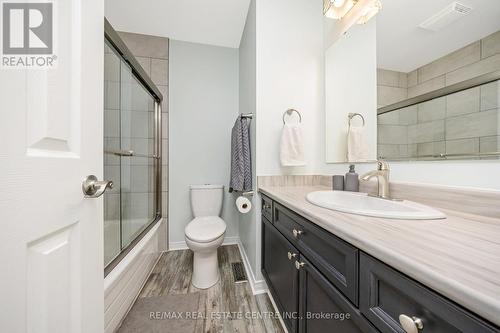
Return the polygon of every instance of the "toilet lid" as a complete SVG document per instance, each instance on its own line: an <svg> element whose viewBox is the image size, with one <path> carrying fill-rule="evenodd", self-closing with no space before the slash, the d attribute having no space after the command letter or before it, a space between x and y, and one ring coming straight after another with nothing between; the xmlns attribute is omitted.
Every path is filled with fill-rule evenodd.
<svg viewBox="0 0 500 333"><path fill-rule="evenodd" d="M186 237L194 241L203 243L210 242L218 238L224 234L226 229L226 223L220 217L216 216L212 216L208 217L199 217L194 219L187 225L185 229L185 233Z"/></svg>

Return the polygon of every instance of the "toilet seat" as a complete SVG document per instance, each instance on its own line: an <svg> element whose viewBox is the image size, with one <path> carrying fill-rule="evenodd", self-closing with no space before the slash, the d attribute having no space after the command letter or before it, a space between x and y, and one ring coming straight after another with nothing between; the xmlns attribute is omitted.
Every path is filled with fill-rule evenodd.
<svg viewBox="0 0 500 333"><path fill-rule="evenodd" d="M226 223L220 217L216 216L210 216L206 217L198 217L192 220L185 228L185 236L189 239L195 242L203 243L207 243L215 240L220 237L225 233L226 229Z"/></svg>

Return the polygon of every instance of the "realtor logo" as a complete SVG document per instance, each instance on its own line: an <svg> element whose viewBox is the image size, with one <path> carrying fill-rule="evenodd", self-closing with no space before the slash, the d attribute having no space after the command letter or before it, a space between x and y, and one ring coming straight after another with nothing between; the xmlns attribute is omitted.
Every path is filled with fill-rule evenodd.
<svg viewBox="0 0 500 333"><path fill-rule="evenodd" d="M23 2L6 1L2 3L2 63L1 61L2 68L11 67L17 68L22 67L30 67L41 68L53 67L55 61L57 57L53 55L54 49L53 37L54 33L53 29L54 23L53 3L49 1Z"/></svg>

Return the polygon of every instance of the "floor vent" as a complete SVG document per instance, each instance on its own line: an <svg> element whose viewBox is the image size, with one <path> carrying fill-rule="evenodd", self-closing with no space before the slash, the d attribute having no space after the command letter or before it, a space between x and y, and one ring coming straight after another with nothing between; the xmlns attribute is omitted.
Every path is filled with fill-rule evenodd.
<svg viewBox="0 0 500 333"><path fill-rule="evenodd" d="M242 262L236 262L231 264L232 266L232 270L235 283L240 283L247 282L247 278L245 272L244 266Z"/></svg>

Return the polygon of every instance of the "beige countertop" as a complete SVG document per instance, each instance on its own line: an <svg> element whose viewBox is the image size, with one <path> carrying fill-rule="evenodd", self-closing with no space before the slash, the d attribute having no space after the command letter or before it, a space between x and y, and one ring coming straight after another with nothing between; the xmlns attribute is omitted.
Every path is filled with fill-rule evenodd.
<svg viewBox="0 0 500 333"><path fill-rule="evenodd" d="M332 189L324 186L260 186L259 191L367 253L375 257L495 324L500 325L500 219L456 212L451 210L439 209L447 215L447 219L417 221L376 218L343 213L319 207L309 203L306 199L306 193Z"/></svg>

